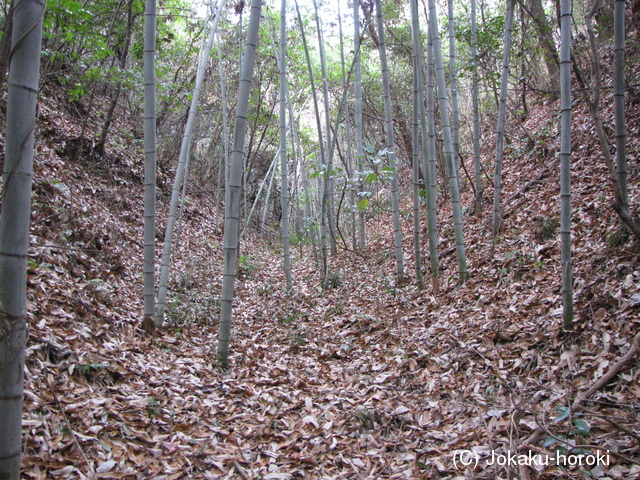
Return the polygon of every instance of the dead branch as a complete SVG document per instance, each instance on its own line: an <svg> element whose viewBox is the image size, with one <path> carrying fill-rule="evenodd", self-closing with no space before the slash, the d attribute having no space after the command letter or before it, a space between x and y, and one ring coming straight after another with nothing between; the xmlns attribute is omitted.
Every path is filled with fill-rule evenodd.
<svg viewBox="0 0 640 480"><path fill-rule="evenodd" d="M580 408L583 403L596 392L605 385L627 365L636 355L640 349L640 332L634 338L631 346L628 352L614 365L587 390L580 395L573 403L572 408L574 411Z"/></svg>
<svg viewBox="0 0 640 480"><path fill-rule="evenodd" d="M580 409L583 403L587 401L592 395L605 385L629 363L632 361L640 349L640 332L632 339L632 345L627 353L590 387L577 398L572 405L572 410L575 411ZM546 430L542 427L538 427L532 434L519 445L518 451L522 451L528 448L528 445L536 441Z"/></svg>

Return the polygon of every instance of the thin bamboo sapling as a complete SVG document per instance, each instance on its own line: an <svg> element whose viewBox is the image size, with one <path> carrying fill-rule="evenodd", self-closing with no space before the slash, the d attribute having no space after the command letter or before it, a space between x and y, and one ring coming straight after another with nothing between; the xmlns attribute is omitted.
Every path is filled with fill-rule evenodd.
<svg viewBox="0 0 640 480"><path fill-rule="evenodd" d="M435 135L433 143L433 153L431 153L432 142L428 132L428 124L424 101L425 95L422 66L423 58L417 0L411 0L412 30L412 41L415 58L414 67L414 77L417 99L414 107L416 111L414 115L419 125L422 138L422 148L424 180L424 189L427 207L427 229L429 242L430 264L433 290L436 294L439 290L439 267L437 237L437 221L435 175ZM431 88L430 102L433 106L432 86ZM414 140L416 150L418 147L418 142ZM431 120L435 114L431 109ZM430 74L434 70L430 68ZM419 136L416 131L415 137ZM434 131L436 127L431 127Z"/></svg>
<svg viewBox="0 0 640 480"><path fill-rule="evenodd" d="M328 78L326 62L325 45L323 31L320 21L320 17L318 9L317 0L313 0L318 38L322 77L322 83L324 103L326 140L328 146L331 145L331 131L330 108L328 89ZM327 197L328 206L326 210L326 214L330 237L329 243L332 256L337 254L337 244L334 231L335 227L333 215L335 211L334 204L334 178L330 167L325 176L324 181L328 183L328 189L324 189L326 193ZM331 152L327 160L327 164L332 163Z"/></svg>
<svg viewBox="0 0 640 480"><path fill-rule="evenodd" d="M412 152L413 178L413 230L414 252L414 259L416 279L419 289L423 288L421 253L420 230L421 226L420 219L420 196L421 186L424 186L420 179L420 169L419 165L420 151L418 131L419 115L419 104L422 100L419 97L418 92L417 69L422 67L418 64L416 56L416 51L415 46L412 50L413 76L413 102L412 125L412 133L413 137Z"/></svg>
<svg viewBox="0 0 640 480"><path fill-rule="evenodd" d="M295 0L297 14L305 55L309 76L314 106L314 110L318 135L318 144L320 152L320 167L323 169L327 162L325 153L325 149L323 140L322 127L313 71L303 22L297 0ZM324 285L327 275L328 265L326 235L326 218L324 209L323 208L320 220L320 284ZM319 180L323 184L323 179L320 175ZM320 191L325 191L321 186Z"/></svg>
<svg viewBox="0 0 640 480"><path fill-rule="evenodd" d="M451 97L452 117L452 137L453 141L454 157L456 168L456 174L459 179L459 113L457 87L456 59L455 38L454 4L452 0L448 0L448 22L449 44L449 73Z"/></svg>
<svg viewBox="0 0 640 480"><path fill-rule="evenodd" d="M481 211L483 193L482 188L481 170L480 139L479 96L478 88L479 84L478 79L477 31L476 18L476 0L471 0L471 53L472 75L473 132L473 144L474 154L476 194L475 202L476 214Z"/></svg>
<svg viewBox="0 0 640 480"><path fill-rule="evenodd" d="M387 156L392 175L391 180L391 197L396 265L397 283L403 282L404 277L403 258L402 235L399 210L399 200L397 170L395 148L395 139L391 106L391 95L390 78L387 64L385 39L381 0L376 0L377 23L381 69L383 84L385 118L386 146Z"/></svg>
<svg viewBox="0 0 640 480"><path fill-rule="evenodd" d="M156 326L160 328L163 324L166 307L171 253L180 191L188 159L188 153L191 146L192 133L202 86L210 52L224 6L226 0L220 0L220 4L210 29L210 34L205 48L201 55L196 76L196 83L193 94L181 147L178 164L174 181L170 203L170 208L167 221L163 251L156 319Z"/></svg>
<svg viewBox="0 0 640 480"><path fill-rule="evenodd" d="M502 185L502 168L504 148L504 141L506 117L506 104L508 92L509 73L510 63L510 50L512 35L512 29L515 4L515 0L507 0L507 9L505 21L503 56L501 83L499 102L498 119L496 134L496 153L494 183L493 228L494 237L498 235L501 221L501 208L500 201Z"/></svg>
<svg viewBox="0 0 640 480"><path fill-rule="evenodd" d="M444 66L436 12L435 0L429 0L429 16L431 37L433 44L436 73L438 98L444 141L444 150L449 178L449 184L453 215L457 258L460 278L461 283L466 281L468 274L466 262L463 228L462 213L457 173L454 156L450 122L448 100L446 96L446 85L444 71Z"/></svg>

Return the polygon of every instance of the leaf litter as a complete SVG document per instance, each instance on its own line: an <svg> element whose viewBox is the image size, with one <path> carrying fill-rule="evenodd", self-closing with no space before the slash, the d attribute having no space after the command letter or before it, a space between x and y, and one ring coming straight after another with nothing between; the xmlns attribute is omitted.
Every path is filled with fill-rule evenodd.
<svg viewBox="0 0 640 480"><path fill-rule="evenodd" d="M390 221L385 217L369 221L368 246L361 254L344 251L330 259L330 270L339 275L340 284L323 292L307 246L293 257L294 290L287 295L278 247L252 234L241 246L247 263L237 283L229 370L218 368L215 358L222 242L210 197L196 195L186 206L182 242L174 257L167 325L152 338L141 331L142 198L130 192L141 189L141 161L123 150L111 152L108 169L87 159L70 161L59 154L74 128L44 103L41 114L46 121L34 179L34 213L29 264L29 335L25 376L23 478L242 479L511 478L579 478L636 479L640 473L640 372L636 355L620 366L638 343L640 281L637 246L607 242L618 226L606 203L613 197L605 169L594 148L585 106L578 105L573 119L583 154L574 160L574 269L577 319L572 333L562 331L559 254L553 219L558 209L557 165L543 155L555 155L554 105L537 109L524 126L531 132L549 132L535 140L547 150L509 151L519 162L505 163L503 235L494 241L490 236L488 199L480 216L466 216L465 232L472 277L459 286L447 228L451 210L440 204L441 293L418 289L412 280L395 285ZM492 454L554 455L554 448L564 452L608 452L608 465L581 466L490 464ZM403 221L406 273L412 272L411 221ZM577 405L580 395L618 365L615 376ZM630 179L631 205L639 205L637 165ZM628 132L639 132L638 115L629 116ZM629 151L638 152L638 136L629 135ZM463 202L470 205L472 192L463 190ZM475 461L461 463L461 451ZM168 183L169 173L161 172L160 182ZM166 209L166 199L160 198L159 211Z"/></svg>

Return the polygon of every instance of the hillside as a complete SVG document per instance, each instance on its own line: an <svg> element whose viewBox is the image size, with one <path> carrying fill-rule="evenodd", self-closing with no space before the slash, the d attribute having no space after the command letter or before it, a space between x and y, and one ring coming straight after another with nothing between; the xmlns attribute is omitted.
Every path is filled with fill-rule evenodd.
<svg viewBox="0 0 640 480"><path fill-rule="evenodd" d="M490 235L490 200L487 194L482 214L465 216L465 231L471 276L467 283L458 286L449 213L445 204L440 209L441 293L418 289L413 280L395 286L391 220L383 214L368 220L368 247L361 253L342 251L330 260L334 287L322 292L308 245L293 251L294 294L285 294L279 249L252 232L243 244L229 370L222 370L215 363L222 241L211 197L194 193L187 204L181 242L174 257L168 325L152 337L142 331L142 161L140 140L131 135L115 136L104 156L90 154L97 127L90 121L81 140L82 120L53 85L41 96L33 205L32 240L29 261L29 316L24 417L24 478L243 479L348 478L587 478L636 479L640 473L640 381L637 356L640 303L640 249L632 241L616 243L617 219L610 209L611 189L584 101L574 105L573 222L577 320L574 333L562 331L557 223L559 208L557 144L557 104L537 104L525 122L513 130L504 168L504 232L495 242ZM550 455L558 445L575 454L607 452L608 465L558 467L554 465L513 466L491 465L492 452ZM640 206L640 103L634 100L627 110L630 204ZM163 229L172 172L160 171L159 228ZM404 220L406 272L412 272L411 221ZM132 120L121 110L114 131L132 132ZM491 143L484 146L484 165L491 165ZM471 205L473 191L463 191L463 205ZM471 465L464 467L460 451L470 452Z"/></svg>

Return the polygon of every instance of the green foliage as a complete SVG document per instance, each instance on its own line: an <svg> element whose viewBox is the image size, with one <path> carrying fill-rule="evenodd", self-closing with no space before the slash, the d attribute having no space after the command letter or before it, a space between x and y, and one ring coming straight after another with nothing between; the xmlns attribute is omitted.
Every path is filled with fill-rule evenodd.
<svg viewBox="0 0 640 480"><path fill-rule="evenodd" d="M373 145L362 145L366 153L362 158L365 168L363 171L356 174L356 178L350 183L350 188L355 188L356 185L361 184L370 186L377 190L389 185L393 174L393 169L385 164L386 156L388 152L386 148L376 151ZM358 211L365 211L369 208L371 201L372 191L362 191L357 193L360 198L356 205Z"/></svg>
<svg viewBox="0 0 640 480"><path fill-rule="evenodd" d="M92 18L92 14L87 10L83 4L74 0L49 0L47 3L47 14L44 19L42 27L46 30L51 29L57 20L58 21L65 17L69 25L70 29L65 32L66 38L71 38L73 31L78 32L83 32L87 30L87 24L91 22ZM72 23L76 25L71 26Z"/></svg>
<svg viewBox="0 0 640 480"><path fill-rule="evenodd" d="M476 25L477 48L479 52L497 51L499 55L502 50L502 42L504 33L505 21L504 15L500 14L487 17ZM471 27L470 16L457 19L456 28L456 40L465 42L471 44Z"/></svg>
<svg viewBox="0 0 640 480"><path fill-rule="evenodd" d="M582 414L573 412L567 407L561 406L556 408L557 414L553 421L557 424L566 424L565 432L560 434L551 435L546 438L543 444L544 449L554 446L554 450L561 454L581 455L591 456L594 454L587 449L578 447L580 444L590 438L591 434L590 425L582 418Z"/></svg>
<svg viewBox="0 0 640 480"><path fill-rule="evenodd" d="M158 416L161 403L160 401L152 397L148 397L148 403L147 412L148 418L152 418L153 417Z"/></svg>
<svg viewBox="0 0 640 480"><path fill-rule="evenodd" d="M142 89L143 23L144 0L134 0L130 3L113 0L90 0L82 2L74 0L49 0L43 22L43 70L45 74L54 74L62 85L66 85L70 101L77 102L96 92L97 86L104 87L124 86L133 99L141 99L140 93ZM169 105L182 97L175 93L190 84L176 74L182 71L184 76L190 76L196 62L195 57L203 20L195 16L195 9L186 0L167 0L162 2L162 15L157 18L157 49L158 97L162 96L167 90L172 92L164 98ZM128 30L129 14L131 15L132 29ZM122 68L123 60L127 65Z"/></svg>

